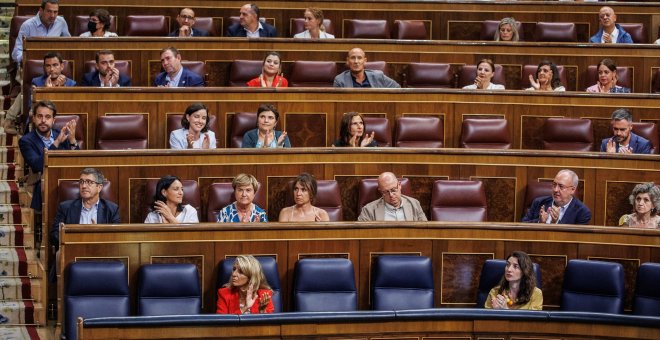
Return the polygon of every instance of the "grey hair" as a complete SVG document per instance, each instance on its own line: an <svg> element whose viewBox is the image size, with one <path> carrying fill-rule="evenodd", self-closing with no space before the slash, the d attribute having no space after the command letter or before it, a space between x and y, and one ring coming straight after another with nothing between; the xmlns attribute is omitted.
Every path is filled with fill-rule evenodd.
<svg viewBox="0 0 660 340"><path fill-rule="evenodd" d="M94 175L96 179L96 183L99 184L103 184L104 181L104 177L103 173L99 170L95 168L85 168L81 171L80 175Z"/></svg>
<svg viewBox="0 0 660 340"><path fill-rule="evenodd" d="M629 197L629 201L631 205L635 205L634 204L636 197L640 194L648 193L653 204L652 214L656 214L660 209L660 189L652 182L647 182L649 183L644 183L636 185L633 190Z"/></svg>
<svg viewBox="0 0 660 340"><path fill-rule="evenodd" d="M633 121L633 117L631 112L628 109L624 108L619 108L612 113L611 119L615 121L619 121L624 120L631 122Z"/></svg>
<svg viewBox="0 0 660 340"><path fill-rule="evenodd" d="M578 186L579 182L579 178L577 174L573 171L569 169L563 169L558 172L558 175L562 173L567 173L571 176L572 180L572 184L576 189Z"/></svg>

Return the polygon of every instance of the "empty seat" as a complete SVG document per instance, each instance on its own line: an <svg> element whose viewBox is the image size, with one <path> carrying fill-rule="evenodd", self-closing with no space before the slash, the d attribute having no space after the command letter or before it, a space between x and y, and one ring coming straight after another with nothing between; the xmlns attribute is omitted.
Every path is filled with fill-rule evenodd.
<svg viewBox="0 0 660 340"><path fill-rule="evenodd" d="M462 124L461 139L461 148L505 149L511 149L511 135L508 120L504 119L464 119Z"/></svg>
<svg viewBox="0 0 660 340"><path fill-rule="evenodd" d="M385 75L389 76L389 69L386 62L384 61L367 61L365 64L365 69L371 70L375 70L383 72Z"/></svg>
<svg viewBox="0 0 660 340"><path fill-rule="evenodd" d="M200 314L201 310L201 288L199 276L197 268L194 264L186 263L177 263L175 264L150 264L142 265L139 270L139 280L137 296L137 315L142 316L175 315L187 315Z"/></svg>
<svg viewBox="0 0 660 340"><path fill-rule="evenodd" d="M529 181L527 185L524 200L524 207L523 211L522 216L525 216L533 201L537 198L543 196L551 196L553 191L552 190L552 181Z"/></svg>
<svg viewBox="0 0 660 340"><path fill-rule="evenodd" d="M454 84L454 75L450 64L440 63L409 63L406 72L404 75L404 87L421 88L452 88Z"/></svg>
<svg viewBox="0 0 660 340"><path fill-rule="evenodd" d="M430 258L423 256L410 256L380 255L375 258L373 265L372 310L391 310L424 309L433 308L434 296L433 270Z"/></svg>
<svg viewBox="0 0 660 340"><path fill-rule="evenodd" d="M624 66L618 66L618 64L616 68L617 80L616 85L626 87L632 90L630 91L634 93L633 83L634 85L634 73L632 67ZM598 82L598 71L596 65L589 65L587 68L587 72L585 78L585 82L583 85L585 89L590 86Z"/></svg>
<svg viewBox="0 0 660 340"><path fill-rule="evenodd" d="M390 39L390 29L387 20L375 20L353 19L344 19L343 22L344 25L343 36L345 38L380 39Z"/></svg>
<svg viewBox="0 0 660 340"><path fill-rule="evenodd" d="M575 23L569 22L539 22L536 24L535 35L535 40L539 42L577 42L577 32Z"/></svg>
<svg viewBox="0 0 660 340"><path fill-rule="evenodd" d="M275 258L268 256L257 256L256 258L262 266L262 269L266 279L273 292L272 299L275 313L282 312L282 306L281 287L278 268ZM219 263L216 281L215 291L214 293L217 300L217 291L224 286L224 284L228 283L231 276L233 266L235 259L233 258L226 258Z"/></svg>
<svg viewBox="0 0 660 340"><path fill-rule="evenodd" d="M198 220L202 221L201 220L201 203L200 192L197 180L191 180L181 179L184 195L182 204L186 205L187 204L191 205L192 207L196 209L198 216ZM148 202L151 202L155 194L156 187L159 179L148 179L146 185L146 189L145 194ZM143 221L150 209L146 209L144 212Z"/></svg>
<svg viewBox="0 0 660 340"><path fill-rule="evenodd" d="M500 20L486 20L482 22L480 34L480 40L493 41L496 33L499 29ZM519 34L519 41L523 41L523 34L522 23L516 20L516 28Z"/></svg>
<svg viewBox="0 0 660 340"><path fill-rule="evenodd" d="M212 183L209 187L206 213L207 211L207 222L216 222L218 214L222 208L230 204L235 201L234 191L230 182L226 182L224 183ZM264 186L260 186L255 194L254 203L263 208L266 209L266 205L265 190Z"/></svg>
<svg viewBox="0 0 660 340"><path fill-rule="evenodd" d="M234 60L231 65L230 69L228 85L234 87L247 87L247 82L257 77L261 74L262 70L262 66L263 62L259 60Z"/></svg>
<svg viewBox="0 0 660 340"><path fill-rule="evenodd" d="M85 149L86 146L84 142L86 137L83 134L83 125L79 115L56 115L54 119L53 128L59 130L61 130L69 121L73 120L76 122L76 126L75 137L77 142L80 149Z"/></svg>
<svg viewBox="0 0 660 340"><path fill-rule="evenodd" d="M77 340L77 321L79 317L85 318L108 317L121 317L130 315L130 303L127 271L125 265L120 261L97 262L82 261L70 263L65 273L64 280L64 333L67 339Z"/></svg>
<svg viewBox="0 0 660 340"><path fill-rule="evenodd" d="M246 132L253 129L257 127L257 117L256 113L246 112L238 112L233 115L232 122L230 137L230 141L229 145L233 148L239 148L242 146L243 136Z"/></svg>
<svg viewBox="0 0 660 340"><path fill-rule="evenodd" d="M420 40L426 40L430 39L424 21L416 20L394 20L393 31L392 37L395 39Z"/></svg>
<svg viewBox="0 0 660 340"><path fill-rule="evenodd" d="M196 17L193 26L194 28L199 30L208 32L210 37L217 37L221 36L222 18L206 17ZM219 20L219 24L217 24L215 19Z"/></svg>
<svg viewBox="0 0 660 340"><path fill-rule="evenodd" d="M648 262L642 264L639 268L637 275L635 292L633 304L633 314L638 315L660 317L660 292L658 289L658 282L660 282L660 263L654 263Z"/></svg>
<svg viewBox="0 0 660 340"><path fill-rule="evenodd" d="M62 202L68 200L72 200L80 198L80 189L78 180L60 180L58 183L58 202ZM116 202L116 198L112 189L112 184L109 180L104 180L100 195L101 198Z"/></svg>
<svg viewBox="0 0 660 340"><path fill-rule="evenodd" d="M610 262L579 260L570 260L565 270L561 298L561 311L573 311L599 313L606 313L621 314L623 310L625 294L624 285L624 270L622 265L618 263Z"/></svg>
<svg viewBox="0 0 660 340"><path fill-rule="evenodd" d="M447 180L439 180L434 182L431 198L431 219L436 221L475 222L483 222L487 221L487 204L485 190L483 183L479 181Z"/></svg>
<svg viewBox="0 0 660 340"><path fill-rule="evenodd" d="M594 138L593 135L593 129L591 120L587 119L559 118L548 118L545 123L543 134L543 141L544 149L549 150L582 151L592 151Z"/></svg>
<svg viewBox="0 0 660 340"><path fill-rule="evenodd" d="M474 84L474 80L476 79L477 65L463 65L460 71L458 78L457 88L462 88L465 86ZM504 85L506 84L506 81L503 68L501 65L497 64L496 63L493 77L491 80L492 83Z"/></svg>
<svg viewBox="0 0 660 340"><path fill-rule="evenodd" d="M651 93L660 93L660 69L657 69L653 77Z"/></svg>
<svg viewBox="0 0 660 340"><path fill-rule="evenodd" d="M290 76L288 80L290 87L333 87L334 79L337 74L337 66L335 62L329 61L295 61L292 66Z"/></svg>
<svg viewBox="0 0 660 340"><path fill-rule="evenodd" d="M341 194L339 184L334 180L317 180L317 193L315 197L315 201L313 204L318 208L325 210L328 214L330 221L343 221ZM290 181L287 186L288 191L286 197L285 206L291 206L295 204L293 193L293 185L294 181Z"/></svg>
<svg viewBox="0 0 660 340"><path fill-rule="evenodd" d="M133 60L115 60L115 66L120 74L132 79L132 69L131 65ZM85 62L84 67L84 73L87 73L96 71L96 64L95 60L90 60Z"/></svg>
<svg viewBox="0 0 660 340"><path fill-rule="evenodd" d="M532 86L529 80L529 75L536 76L536 72L539 65L524 65L523 67L521 80L520 85L520 89L526 89ZM557 65L557 69L559 73L559 77L562 85L568 88L567 86L568 84L566 70L562 65Z"/></svg>
<svg viewBox="0 0 660 340"><path fill-rule="evenodd" d="M87 25L89 21L89 15L76 15L74 19L73 29L72 36L76 37L83 33L88 31ZM117 17L113 15L110 15L110 26L108 31L112 32L117 33Z"/></svg>
<svg viewBox="0 0 660 340"><path fill-rule="evenodd" d="M651 153L656 154L660 153L660 138L658 134L658 129L656 124L651 122L633 122L632 131L636 134L650 141L652 145L652 149Z"/></svg>
<svg viewBox="0 0 660 340"><path fill-rule="evenodd" d="M477 291L476 308L484 308L487 297L488 298L490 290L499 284L500 281L503 276L506 265L506 260L496 259L486 260L482 268ZM541 289L542 287L541 272L540 267L537 263L533 263L533 270L535 274L538 288Z"/></svg>
<svg viewBox="0 0 660 340"><path fill-rule="evenodd" d="M396 122L395 137L395 147L401 147L426 148L439 148L443 147L444 134L443 121L438 117L428 116L430 117L399 117Z"/></svg>
<svg viewBox="0 0 660 340"><path fill-rule="evenodd" d="M382 195L378 190L377 178L364 178L366 179L361 179L358 185L358 206L356 211L359 214L365 205L380 198ZM401 185L401 193L404 195L411 196L412 192L411 184L408 178L398 178Z"/></svg>
<svg viewBox="0 0 660 340"><path fill-rule="evenodd" d="M294 35L305 31L304 25L305 19L303 18L291 18L290 29L290 36L294 36ZM330 19L324 18L323 23L325 28L325 32L334 35L334 26Z"/></svg>
<svg viewBox="0 0 660 340"><path fill-rule="evenodd" d="M631 36L633 43L641 43L643 44L648 43L648 36L645 27L643 23L618 23L623 29L624 31L628 32Z"/></svg>
<svg viewBox="0 0 660 340"><path fill-rule="evenodd" d="M388 118L382 117L374 117L364 116L363 118L367 133L375 132L374 139L377 143L377 147L388 147L392 146L392 132Z"/></svg>
<svg viewBox="0 0 660 340"><path fill-rule="evenodd" d="M353 311L357 310L357 294L353 264L350 260L339 258L309 258L300 260L295 264L293 290L293 311L304 312L316 312Z"/></svg>
<svg viewBox="0 0 660 340"><path fill-rule="evenodd" d="M182 60L181 63L182 66L190 71L195 73L201 77L204 81L205 87L208 81L208 75L205 70L205 62L201 61Z"/></svg>
<svg viewBox="0 0 660 340"><path fill-rule="evenodd" d="M138 36L142 37L151 36L158 36L163 37L169 35L169 18L162 15L128 15L125 19L124 32L126 36Z"/></svg>
<svg viewBox="0 0 660 340"><path fill-rule="evenodd" d="M130 115L115 115L99 116L97 120L96 139L96 149L105 150L140 149L148 149L148 126L147 119L141 114Z"/></svg>

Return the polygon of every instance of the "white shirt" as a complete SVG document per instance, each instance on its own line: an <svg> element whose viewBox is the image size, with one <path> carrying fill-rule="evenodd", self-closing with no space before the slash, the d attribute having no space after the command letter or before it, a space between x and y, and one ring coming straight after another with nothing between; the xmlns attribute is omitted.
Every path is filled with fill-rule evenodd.
<svg viewBox="0 0 660 340"><path fill-rule="evenodd" d="M94 36L91 35L91 32L88 31L81 34L80 37L84 37L86 38L90 37L97 38L116 37L118 37L118 35L116 33L108 31L105 31L103 36L102 37Z"/></svg>
<svg viewBox="0 0 660 340"><path fill-rule="evenodd" d="M189 205L183 205L183 211L176 216L176 220L180 223L199 223L199 221L196 209ZM156 211L151 211L148 215L143 223L158 223L156 224L164 223L162 216Z"/></svg>
<svg viewBox="0 0 660 340"><path fill-rule="evenodd" d="M554 88L553 91L558 92L562 92L566 91L565 87L564 86L561 86ZM535 91L537 90L533 87L530 87L525 89L527 91Z"/></svg>
<svg viewBox="0 0 660 340"><path fill-rule="evenodd" d="M504 90L506 86L498 84L490 83L486 90ZM471 85L464 86L463 89L477 89L476 85L475 84L471 84Z"/></svg>
<svg viewBox="0 0 660 340"><path fill-rule="evenodd" d="M571 199L568 203L563 206L560 207L560 210L558 218L556 222L554 223L558 224L564 216L565 212L572 201L572 197ZM552 217L549 213L548 216L548 217L545 223L548 224L552 223L551 221Z"/></svg>
<svg viewBox="0 0 660 340"><path fill-rule="evenodd" d="M256 38L260 37L259 32L263 27L260 21L259 24L257 28L254 33L250 31L246 28L244 28L246 32L246 36L249 37Z"/></svg>
<svg viewBox="0 0 660 340"><path fill-rule="evenodd" d="M611 38L611 43L617 43L619 32L619 30L615 27L612 33L610 34ZM604 38L604 37L606 33L607 32L603 31L603 35L601 37L601 43L605 43Z"/></svg>
<svg viewBox="0 0 660 340"><path fill-rule="evenodd" d="M387 221L406 221L403 206L401 205L397 208L390 204L385 202L384 220Z"/></svg>
<svg viewBox="0 0 660 340"><path fill-rule="evenodd" d="M294 35L294 38L301 38L310 39L312 38L308 29L304 31ZM335 37L334 35L321 31L319 35L319 39L334 39Z"/></svg>
<svg viewBox="0 0 660 340"><path fill-rule="evenodd" d="M171 149L188 149L188 142L186 136L188 133L188 129L182 128L181 129L173 130L170 135L169 141ZM210 144L209 143L209 148L212 149L216 148L216 138L214 132L209 130L204 133L200 133L200 138L193 142L193 149L201 149L205 134L208 135Z"/></svg>

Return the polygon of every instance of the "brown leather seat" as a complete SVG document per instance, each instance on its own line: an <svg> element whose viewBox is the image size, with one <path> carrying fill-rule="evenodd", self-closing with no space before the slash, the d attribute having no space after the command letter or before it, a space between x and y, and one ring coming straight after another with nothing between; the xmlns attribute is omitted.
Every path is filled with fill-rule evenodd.
<svg viewBox="0 0 660 340"><path fill-rule="evenodd" d="M304 25L305 19L303 18L290 18L290 27L291 37L295 36L294 35L305 31ZM324 18L323 23L325 28L325 32L330 34L335 35L334 26L330 19Z"/></svg>
<svg viewBox="0 0 660 340"><path fill-rule="evenodd" d="M369 61L365 63L365 69L373 70L377 70L382 72L387 76L389 76L389 69L386 62L384 61Z"/></svg>
<svg viewBox="0 0 660 340"><path fill-rule="evenodd" d="M631 89L631 92L634 92L633 86L634 82L634 73L632 67L624 66L618 66L618 64L616 68L617 76L617 80L616 85L622 86ZM585 78L586 82L587 83L583 84L585 90L589 86L596 84L598 80L598 71L596 65L589 65L587 68L587 72Z"/></svg>
<svg viewBox="0 0 660 340"><path fill-rule="evenodd" d="M535 76L537 71L538 65L524 65L523 67L521 81L521 89L526 89L532 86L529 80L529 75ZM568 82L566 73L566 69L561 65L557 65L557 69L559 73L559 77L562 85L567 88Z"/></svg>
<svg viewBox="0 0 660 340"><path fill-rule="evenodd" d="M209 186L207 206L206 213L207 211L207 222L216 222L218 214L224 207L235 201L234 191L231 182L225 182L223 183L214 183ZM264 186L262 184L255 194L254 203L263 209L267 209L265 195L266 195Z"/></svg>
<svg viewBox="0 0 660 340"><path fill-rule="evenodd" d="M473 84L476 77L477 65L463 65L461 69L459 74L457 88L461 88L465 86ZM493 77L491 82L497 84L505 85L506 81L504 71L501 65L496 64Z"/></svg>
<svg viewBox="0 0 660 340"><path fill-rule="evenodd" d="M317 180L317 193L313 205L324 210L328 213L330 221L341 221L343 220L341 196L339 184L334 180ZM290 181L287 186L288 190L286 197L285 205L288 207L295 204L293 193L293 185L294 181Z"/></svg>
<svg viewBox="0 0 660 340"><path fill-rule="evenodd" d="M571 22L539 22L536 24L535 35L535 41L540 42L577 42L577 32L575 23Z"/></svg>
<svg viewBox="0 0 660 340"><path fill-rule="evenodd" d="M396 20L394 21L392 37L395 39L420 40L430 40L424 21L416 20Z"/></svg>
<svg viewBox="0 0 660 340"><path fill-rule="evenodd" d="M643 23L618 23L624 30L630 34L633 41L633 43L644 43L642 44L648 43L648 37L646 29Z"/></svg>
<svg viewBox="0 0 660 340"><path fill-rule="evenodd" d="M504 119L464 119L462 124L461 141L461 148L509 149L510 149L512 138L508 120Z"/></svg>
<svg viewBox="0 0 660 340"><path fill-rule="evenodd" d="M404 87L421 88L452 88L454 83L454 75L450 64L442 63L409 63L404 76Z"/></svg>
<svg viewBox="0 0 660 340"><path fill-rule="evenodd" d="M428 148L439 148L443 147L444 134L443 123L438 117L428 116L430 117L399 117L396 122L395 139L395 147L401 147Z"/></svg>
<svg viewBox="0 0 660 340"><path fill-rule="evenodd" d="M129 114L127 115L115 115L99 116L97 120L96 133L96 149L103 150L142 149L148 149L148 123L146 118L140 114Z"/></svg>
<svg viewBox="0 0 660 340"><path fill-rule="evenodd" d="M142 37L151 36L159 36L161 37L169 35L169 18L162 15L128 15L125 19L124 32L126 36L138 36Z"/></svg>
<svg viewBox="0 0 660 340"><path fill-rule="evenodd" d="M202 212L201 207L201 198L198 182L194 180L189 180L183 179L181 180L183 187L184 195L182 204L188 204L195 208L197 212L198 216L198 220L202 221L201 220L201 216ZM152 179L147 179L145 198L147 208L142 217L143 221L150 209L149 205L153 200L155 193L156 187L159 179Z"/></svg>
<svg viewBox="0 0 660 340"><path fill-rule="evenodd" d="M87 25L89 21L89 15L76 15L74 19L72 36L76 37L83 33L88 31ZM110 14L110 26L108 31L112 32L117 33L117 17Z"/></svg>
<svg viewBox="0 0 660 340"><path fill-rule="evenodd" d="M208 75L205 70L205 62L201 61L182 60L181 62L182 66L190 71L195 73L197 74L204 79L204 85L206 86L208 82Z"/></svg>
<svg viewBox="0 0 660 340"><path fill-rule="evenodd" d="M60 180L58 186L58 202L62 202L67 200L71 200L79 198L80 194L79 185L78 180ZM116 200L112 186L110 181L106 180L105 179L103 187L101 190L100 195L101 198L116 202Z"/></svg>
<svg viewBox="0 0 660 340"><path fill-rule="evenodd" d="M165 148L169 148L169 136L172 131L182 128L181 121L183 114L167 114L167 126L166 137L165 141L166 145ZM215 133L217 139L218 134L217 125L217 117L214 115L209 115L209 129Z"/></svg>
<svg viewBox="0 0 660 340"><path fill-rule="evenodd" d="M208 17L196 17L193 27L199 30L205 31L209 33L209 36L215 37L222 36L220 35L222 24L222 18Z"/></svg>
<svg viewBox="0 0 660 340"><path fill-rule="evenodd" d="M480 36L480 40L493 41L495 36L496 30L497 32L499 28L500 20L486 20L482 22ZM519 41L523 41L523 32L522 23L516 20L516 28L519 34Z"/></svg>
<svg viewBox="0 0 660 340"><path fill-rule="evenodd" d="M449 180L439 180L434 182L431 198L431 219L435 221L468 222L483 222L487 221L487 204L485 190L483 183L479 181Z"/></svg>
<svg viewBox="0 0 660 340"><path fill-rule="evenodd" d="M9 52L10 58L14 48L15 42L17 38L21 26L25 21L34 16L35 15L14 15L11 19L10 27L9 40Z"/></svg>
<svg viewBox="0 0 660 340"><path fill-rule="evenodd" d="M359 215L363 207L367 204L378 199L382 196L378 191L378 187L377 178L368 178L364 179L361 179L358 185L358 206L356 211L358 215ZM412 192L411 184L408 178L399 178L401 185L401 193L407 196L411 196Z"/></svg>
<svg viewBox="0 0 660 340"><path fill-rule="evenodd" d="M115 66L120 74L132 79L132 69L131 65L133 60L115 60ZM85 62L84 67L84 73L88 73L91 72L96 71L96 64L95 60L90 60Z"/></svg>
<svg viewBox="0 0 660 340"><path fill-rule="evenodd" d="M651 93L660 93L660 69L657 69L655 73L653 78L652 85Z"/></svg>
<svg viewBox="0 0 660 340"><path fill-rule="evenodd" d="M552 181L536 181L530 180L527 185L525 194L524 203L524 207L523 212L521 216L525 216L531 205L534 199L543 196L552 196Z"/></svg>
<svg viewBox="0 0 660 340"><path fill-rule="evenodd" d="M363 118L366 128L365 132L369 133L374 132L375 134L374 140L375 139L379 147L388 147L392 146L392 132L388 118L382 117L374 117L364 116Z"/></svg>
<svg viewBox="0 0 660 340"><path fill-rule="evenodd" d="M260 60L234 60L231 65L230 69L229 80L229 86L236 87L247 87L247 82L257 77L261 74L263 62Z"/></svg>
<svg viewBox="0 0 660 340"><path fill-rule="evenodd" d="M56 115L54 119L53 128L56 129L61 130L63 126L67 123L72 120L76 120L76 126L75 137L80 148L81 149L85 149L86 146L84 142L85 138L83 131L84 131L83 125L81 122L80 116L76 115Z"/></svg>
<svg viewBox="0 0 660 340"><path fill-rule="evenodd" d="M290 87L333 87L334 79L337 74L337 63L330 61L295 61L292 66L290 76L288 79Z"/></svg>
<svg viewBox="0 0 660 340"><path fill-rule="evenodd" d="M658 134L658 129L656 124L651 122L634 122L633 125L632 132L650 141L653 147L652 153L656 154L660 153L660 138Z"/></svg>
<svg viewBox="0 0 660 340"><path fill-rule="evenodd" d="M559 118L548 118L544 124L543 141L544 149L549 150L584 151L593 151L594 138L593 135L593 129L591 120L587 119Z"/></svg>
<svg viewBox="0 0 660 340"><path fill-rule="evenodd" d="M242 144L243 137L246 132L253 129L257 127L257 114L252 112L238 112L233 115L232 122L230 137L230 148L241 148Z"/></svg>
<svg viewBox="0 0 660 340"><path fill-rule="evenodd" d="M345 38L380 39L390 39L390 29L387 20L375 20L353 19L344 19L343 22L344 25L343 36Z"/></svg>

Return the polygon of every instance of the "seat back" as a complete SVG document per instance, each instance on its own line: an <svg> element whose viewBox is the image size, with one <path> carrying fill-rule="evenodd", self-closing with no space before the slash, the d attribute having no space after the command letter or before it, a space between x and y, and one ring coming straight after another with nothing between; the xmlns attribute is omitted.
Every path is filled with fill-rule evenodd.
<svg viewBox="0 0 660 340"><path fill-rule="evenodd" d="M531 86L529 79L530 74L535 77L538 65L524 65L523 67L521 80L520 85L521 89L527 89ZM557 65L557 69L559 73L559 76L561 84L566 87L568 84L566 69L561 65Z"/></svg>
<svg viewBox="0 0 660 340"><path fill-rule="evenodd" d="M658 134L658 129L656 124L651 122L633 122L632 132L650 141L652 145L652 152L650 153L656 154L660 153L660 138Z"/></svg>
<svg viewBox="0 0 660 340"><path fill-rule="evenodd" d="M214 183L209 186L209 189L207 203L207 222L213 222L217 221L218 214L224 207L235 201L234 191L230 182L224 182L222 183ZM266 195L264 186L260 186L255 195L254 203L263 208L266 209Z"/></svg>
<svg viewBox="0 0 660 340"><path fill-rule="evenodd" d="M592 122L588 119L560 118L548 118L545 123L543 134L543 141L544 149L549 150L584 151L592 151L594 142Z"/></svg>
<svg viewBox="0 0 660 340"><path fill-rule="evenodd" d="M364 178L366 179L361 179L358 185L358 205L357 209L358 215L364 206L369 203L376 200L382 196L378 191L378 187L377 178ZM412 190L410 180L407 178L399 178L401 185L401 193L404 195L409 196L412 194Z"/></svg>
<svg viewBox="0 0 660 340"><path fill-rule="evenodd" d="M54 119L53 128L59 130L61 130L69 121L73 120L76 122L76 126L75 137L80 149L85 149L86 146L84 142L83 125L81 122L80 116L76 115L68 115L56 115Z"/></svg>
<svg viewBox="0 0 660 340"><path fill-rule="evenodd" d="M454 84L454 75L450 64L440 63L409 63L405 74L403 87L422 88L452 88Z"/></svg>
<svg viewBox="0 0 660 340"><path fill-rule="evenodd" d="M201 286L197 268L194 264L186 263L176 263L174 264L150 264L142 265L139 270L139 280L137 296L137 316L182 315L188 315L201 314Z"/></svg>
<svg viewBox="0 0 660 340"><path fill-rule="evenodd" d="M194 73L195 73L204 79L205 85L206 85L208 79L208 75L205 70L205 62L201 61L182 60L181 63L182 67L183 67Z"/></svg>
<svg viewBox="0 0 660 340"><path fill-rule="evenodd" d="M481 272L477 291L476 308L484 308L487 297L488 298L490 290L499 284L500 281L504 274L506 264L506 260L496 259L492 259L485 262ZM533 270L536 277L537 286L540 290L542 287L542 280L540 267L537 263L533 263Z"/></svg>
<svg viewBox="0 0 660 340"><path fill-rule="evenodd" d="M163 37L169 35L169 18L162 15L128 15L125 19L124 32L125 36L139 36L143 37L150 36L158 36Z"/></svg>
<svg viewBox="0 0 660 340"><path fill-rule="evenodd" d="M304 25L305 19L303 18L291 18L290 28L290 32L291 36L305 31ZM334 25L330 19L324 18L323 23L325 28L325 32L334 35L335 30L334 29Z"/></svg>
<svg viewBox="0 0 660 340"><path fill-rule="evenodd" d="M219 26L215 21L213 17L196 17L195 22L193 26L196 29L208 32L210 37L217 37L221 36L222 23L222 18L218 18L220 22Z"/></svg>
<svg viewBox="0 0 660 340"><path fill-rule="evenodd" d="M62 202L68 200L78 199L80 196L79 185L78 180L60 180L58 184L58 202ZM112 184L109 180L104 180L102 190L101 188L100 197L114 202L117 201L112 188Z"/></svg>
<svg viewBox="0 0 660 340"><path fill-rule="evenodd" d="M88 31L87 25L89 21L89 15L76 15L74 19L72 36L76 37L83 33ZM112 32L117 33L117 17L110 14L110 26L108 31Z"/></svg>
<svg viewBox="0 0 660 340"><path fill-rule="evenodd" d="M247 87L247 82L257 77L261 74L262 70L262 66L263 62L259 60L234 60L231 65L230 69L228 85L232 87Z"/></svg>
<svg viewBox="0 0 660 340"><path fill-rule="evenodd" d="M101 150L143 149L148 149L148 127L147 120L142 114L129 114L127 115L115 115L99 116L97 120L96 139L96 143L95 148Z"/></svg>
<svg viewBox="0 0 660 340"><path fill-rule="evenodd" d="M633 314L638 315L660 317L660 292L658 289L658 282L660 282L660 263L654 263L648 262L642 264L639 268L637 275L635 292L633 304Z"/></svg>
<svg viewBox="0 0 660 340"><path fill-rule="evenodd" d="M372 282L372 310L391 310L424 309L433 308L434 296L433 270L430 258L423 256L410 256L380 255L374 259Z"/></svg>
<svg viewBox="0 0 660 340"><path fill-rule="evenodd" d="M11 19L10 25L9 40L9 47L8 52L11 59L11 54L13 51L16 39L17 39L20 28L23 23L30 18L35 15L14 15Z"/></svg>
<svg viewBox="0 0 660 340"><path fill-rule="evenodd" d="M634 92L633 83L634 85L634 75L633 68L628 66L617 66L616 69L617 76L617 80L616 84L620 86L626 87L631 89L631 92ZM589 65L587 68L587 73L585 77L584 89L594 84L598 81L598 70L596 65Z"/></svg>
<svg viewBox="0 0 660 340"><path fill-rule="evenodd" d="M132 60L115 60L115 66L121 75L123 75L131 79L132 77L132 67L131 69ZM96 64L95 60L90 60L85 62L84 67L84 73L87 73L96 71Z"/></svg>
<svg viewBox="0 0 660 340"><path fill-rule="evenodd" d="M643 44L648 43L648 35L645 27L643 23L618 23L624 30L630 34L633 41L633 43L641 43Z"/></svg>
<svg viewBox="0 0 660 340"><path fill-rule="evenodd" d="M474 148L497 149L511 149L511 132L509 126L508 120L504 119L464 119L462 125L461 140L460 144L462 148Z"/></svg>
<svg viewBox="0 0 660 340"><path fill-rule="evenodd" d="M480 34L480 40L493 41L496 33L499 29L500 20L486 20L482 22ZM515 24L519 35L519 41L523 41L523 32L522 23L517 20Z"/></svg>
<svg viewBox="0 0 660 340"><path fill-rule="evenodd" d="M434 184L431 197L431 219L435 221L477 222L483 222L487 221L487 204L485 190L483 183L479 181L447 180L436 180Z"/></svg>
<svg viewBox="0 0 660 340"><path fill-rule="evenodd" d="M651 93L660 93L660 69L657 69L653 77Z"/></svg>
<svg viewBox="0 0 660 340"><path fill-rule="evenodd" d="M577 42L577 32L575 23L569 22L539 22L536 24L535 35L535 40L539 42Z"/></svg>
<svg viewBox="0 0 660 340"><path fill-rule="evenodd" d="M317 193L315 199L314 206L324 210L328 213L330 221L342 221L343 217L342 210L342 205L340 189L339 185L336 180L317 180ZM285 206L291 206L295 204L293 190L294 181L288 181L287 190L288 190L285 201Z"/></svg>
<svg viewBox="0 0 660 340"><path fill-rule="evenodd" d="M543 196L551 196L553 191L552 190L552 181L533 181L529 180L527 184L524 201L524 207L522 216L525 216L533 201L537 198Z"/></svg>
<svg viewBox="0 0 660 340"><path fill-rule="evenodd" d="M300 260L295 264L293 290L293 311L304 312L314 312L353 311L357 310L357 294L353 264L350 260L341 258L309 258Z"/></svg>
<svg viewBox="0 0 660 340"><path fill-rule="evenodd" d="M622 265L618 263L610 262L579 260L570 260L565 270L561 298L561 311L574 311L598 313L606 313L619 314L623 313L623 308L625 295L624 284L624 270Z"/></svg>
<svg viewBox="0 0 660 340"><path fill-rule="evenodd" d="M43 76L44 74L44 64L43 59L39 59L35 60L26 60L23 75L24 88L26 86L30 87L33 78ZM71 79L74 79L73 61L63 60L63 69L62 74Z"/></svg>
<svg viewBox="0 0 660 340"><path fill-rule="evenodd" d="M373 117L365 116L363 118L367 133L375 132L374 140L377 142L377 147L388 147L392 146L392 132L388 118L382 117Z"/></svg>
<svg viewBox="0 0 660 340"><path fill-rule="evenodd" d="M182 128L181 121L183 114L179 115L180 114L168 114L167 117L167 132L166 130L167 141L169 141L169 136L172 131ZM208 115L209 122L208 127L210 131L213 131L218 137L217 121L217 117L214 115ZM167 144L166 147L170 147ZM170 142L165 142L168 143Z"/></svg>
<svg viewBox="0 0 660 340"><path fill-rule="evenodd" d="M292 66L289 81L289 87L333 87L334 79L337 74L337 64L332 61L295 61Z"/></svg>
<svg viewBox="0 0 660 340"><path fill-rule="evenodd" d="M394 21L392 37L395 39L420 40L430 40L424 21L416 20L396 20Z"/></svg>
<svg viewBox="0 0 660 340"><path fill-rule="evenodd" d="M460 71L458 79L457 88L461 88L465 86L473 84L475 79L476 79L477 65L463 65ZM504 85L506 84L506 80L503 68L501 65L496 64L493 77L491 80L492 83Z"/></svg>
<svg viewBox="0 0 660 340"><path fill-rule="evenodd" d="M400 117L396 119L395 138L395 147L438 148L443 147L444 142L444 130L442 120L438 117L428 116L430 117Z"/></svg>
<svg viewBox="0 0 660 340"><path fill-rule="evenodd" d="M387 20L376 20L354 19L343 19L343 37L346 38L379 39L390 39L390 29Z"/></svg>
<svg viewBox="0 0 660 340"><path fill-rule="evenodd" d="M232 124L230 136L230 147L235 148L240 148L242 145L243 137L246 132L253 129L257 127L257 114L250 112L236 112L233 116L232 120Z"/></svg>
<svg viewBox="0 0 660 340"><path fill-rule="evenodd" d="M365 63L365 69L371 70L375 70L383 72L386 76L389 76L389 69L387 65L387 62L383 61L369 61Z"/></svg>
<svg viewBox="0 0 660 340"><path fill-rule="evenodd" d="M282 300L281 287L278 268L275 258L268 256L257 256L256 259L260 262L262 269L267 281L273 292L272 299L275 313L279 313L282 312ZM234 258L227 258L219 262L216 283L216 299L217 297L217 291L229 282L231 275L234 262Z"/></svg>
<svg viewBox="0 0 660 340"><path fill-rule="evenodd" d="M67 339L77 339L77 321L79 317L85 318L130 316L130 303L127 271L124 263L118 261L100 262L83 261L81 262L73 262L68 265L64 278L64 333Z"/></svg>
<svg viewBox="0 0 660 340"><path fill-rule="evenodd" d="M188 204L195 208L197 212L198 216L198 220L202 221L201 220L201 204L200 191L197 180L191 180L181 179L184 195L182 204ZM153 178L147 180L145 193L147 201L151 202L155 194L156 187L159 180ZM144 218L148 213L149 208L147 205L147 211L144 212Z"/></svg>

